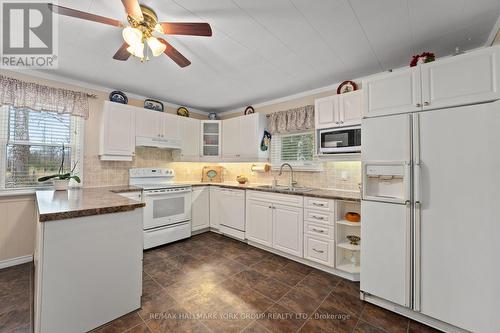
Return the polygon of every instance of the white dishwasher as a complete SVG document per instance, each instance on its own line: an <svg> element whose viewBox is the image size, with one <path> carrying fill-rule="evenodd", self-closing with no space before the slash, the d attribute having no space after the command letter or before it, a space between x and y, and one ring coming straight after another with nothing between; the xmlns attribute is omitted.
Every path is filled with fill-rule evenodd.
<svg viewBox="0 0 500 333"><path fill-rule="evenodd" d="M245 239L245 190L224 188L219 188L219 219L220 223L219 227L219 231L224 234L243 240Z"/></svg>

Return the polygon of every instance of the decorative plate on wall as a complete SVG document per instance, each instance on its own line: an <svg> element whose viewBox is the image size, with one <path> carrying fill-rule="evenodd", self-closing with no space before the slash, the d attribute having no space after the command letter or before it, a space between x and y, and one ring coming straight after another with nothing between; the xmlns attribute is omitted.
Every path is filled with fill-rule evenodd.
<svg viewBox="0 0 500 333"><path fill-rule="evenodd" d="M219 166L204 166L202 172L202 182L217 182L219 183L223 181L222 175L223 169L223 167Z"/></svg>
<svg viewBox="0 0 500 333"><path fill-rule="evenodd" d="M164 106L162 102L156 100L150 99L146 99L144 102L144 108L147 109L163 112L164 110Z"/></svg>
<svg viewBox="0 0 500 333"><path fill-rule="evenodd" d="M341 94L354 91L358 89L357 84L353 81L348 80L341 83L337 89L337 94Z"/></svg>
<svg viewBox="0 0 500 333"><path fill-rule="evenodd" d="M189 112L187 108L185 107L179 107L177 110L177 115L187 117L189 117Z"/></svg>
<svg viewBox="0 0 500 333"><path fill-rule="evenodd" d="M249 106L245 109L244 114L246 115L255 113L255 111L253 107L251 106Z"/></svg>
<svg viewBox="0 0 500 333"><path fill-rule="evenodd" d="M128 104L128 99L124 92L118 91L112 91L109 96L109 100L116 103L127 104Z"/></svg>

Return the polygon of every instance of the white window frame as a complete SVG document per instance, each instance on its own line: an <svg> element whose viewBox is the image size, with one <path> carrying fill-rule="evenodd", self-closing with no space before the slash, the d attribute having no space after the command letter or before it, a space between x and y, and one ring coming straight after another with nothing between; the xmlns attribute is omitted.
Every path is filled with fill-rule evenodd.
<svg viewBox="0 0 500 333"><path fill-rule="evenodd" d="M270 147L270 154L271 170L279 170L283 163L287 163L291 165L295 171L318 172L323 170L323 166L321 162L317 159L316 152L316 144L315 140L316 140L314 131L303 131L299 132L287 133L274 134L272 137ZM283 137L303 135L305 134L310 134L312 137L312 160L308 161L286 161L281 158L281 141Z"/></svg>
<svg viewBox="0 0 500 333"><path fill-rule="evenodd" d="M39 186L27 187L5 188L6 182L7 158L7 149L9 130L9 114L11 106L9 105L2 105L0 108L0 192L17 192L30 191L41 188L51 187L53 185L50 181L45 184L40 184ZM77 137L75 145L72 148L76 151L73 156L79 163L77 175L82 179L80 184L71 179L70 186L82 187L84 176L84 152L85 130L85 124L84 119L79 117L70 115L72 124L72 126L76 126L77 132Z"/></svg>

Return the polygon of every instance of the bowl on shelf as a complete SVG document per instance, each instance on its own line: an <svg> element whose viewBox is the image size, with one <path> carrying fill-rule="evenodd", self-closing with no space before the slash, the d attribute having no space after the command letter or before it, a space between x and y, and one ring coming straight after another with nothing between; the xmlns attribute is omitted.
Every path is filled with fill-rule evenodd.
<svg viewBox="0 0 500 333"><path fill-rule="evenodd" d="M359 214L355 212L347 212L345 215L345 219L350 222L360 222L360 214Z"/></svg>
<svg viewBox="0 0 500 333"><path fill-rule="evenodd" d="M359 245L359 243L361 239L359 236L353 235L347 235L346 237L350 242L351 245Z"/></svg>

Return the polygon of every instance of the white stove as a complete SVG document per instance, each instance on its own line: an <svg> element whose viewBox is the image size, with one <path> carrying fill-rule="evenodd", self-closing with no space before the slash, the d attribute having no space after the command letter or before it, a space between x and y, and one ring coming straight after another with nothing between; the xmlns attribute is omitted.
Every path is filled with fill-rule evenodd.
<svg viewBox="0 0 500 333"><path fill-rule="evenodd" d="M144 228L144 249L151 248L178 240L191 237L191 186L185 185L174 184L175 173L173 169L165 168L136 168L128 170L130 178L129 184L143 188L146 206L144 209L143 224Z"/></svg>

